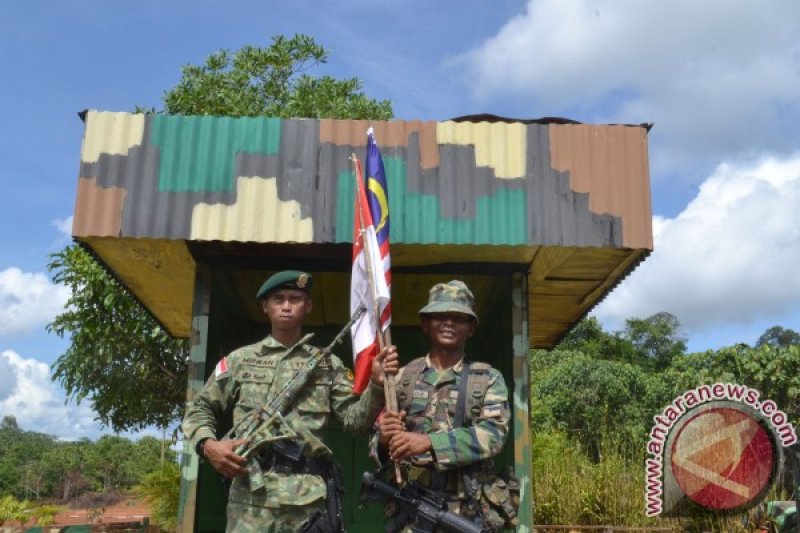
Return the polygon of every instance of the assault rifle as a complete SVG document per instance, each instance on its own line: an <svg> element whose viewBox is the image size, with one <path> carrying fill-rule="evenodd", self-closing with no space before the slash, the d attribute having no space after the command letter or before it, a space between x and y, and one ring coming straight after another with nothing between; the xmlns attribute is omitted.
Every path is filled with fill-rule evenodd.
<svg viewBox="0 0 800 533"><path fill-rule="evenodd" d="M400 508L398 515L386 525L386 531L398 531L404 526L406 522L411 521L411 532L422 533L433 532L436 527L451 533L490 533L492 529L482 523L477 523L466 517L454 513L448 510L446 497L413 481L400 488L391 485L379 479L372 472L364 472L362 479L362 487L361 504L368 501L393 499L399 504Z"/></svg>
<svg viewBox="0 0 800 533"><path fill-rule="evenodd" d="M319 363L330 356L334 347L340 343L353 324L359 320L365 311L363 307L358 309L329 345L322 349L311 347L312 356L303 368L298 371L274 396L271 400L261 407L250 412L242 418L223 436L222 440L243 439L247 441L235 450L236 454L248 459L248 467L252 473L262 471L253 453L269 444L273 446L278 442L297 438L297 434L282 416L291 406L298 395L305 387L309 379ZM282 452L295 461L299 460L302 452L302 446L280 446ZM287 355L313 337L313 333L308 333L283 354ZM256 490L260 487L252 484L261 477L251 475L251 490Z"/></svg>

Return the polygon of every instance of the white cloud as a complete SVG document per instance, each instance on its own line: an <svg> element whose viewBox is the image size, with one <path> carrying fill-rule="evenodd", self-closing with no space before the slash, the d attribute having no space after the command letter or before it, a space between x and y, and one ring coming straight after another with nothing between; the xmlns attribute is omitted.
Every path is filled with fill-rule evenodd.
<svg viewBox="0 0 800 533"><path fill-rule="evenodd" d="M746 164L721 164L702 185L696 198L674 219L654 217L654 252L593 313L605 324L618 328L626 318L647 316L660 311L668 311L676 315L688 331L703 332L716 325L746 325L765 320L789 327L783 320L800 312L800 277L796 274L800 260L800 151L789 158L766 158Z"/></svg>
<svg viewBox="0 0 800 533"><path fill-rule="evenodd" d="M12 394L16 387L16 378L9 358L4 356L0 356L0 402L2 402Z"/></svg>
<svg viewBox="0 0 800 533"><path fill-rule="evenodd" d="M28 359L11 350L5 350L0 353L0 367L3 371L0 383L0 419L5 416L14 416L20 428L27 431L34 431L52 435L68 440L74 440L84 437L95 438L99 437L99 424L93 420L95 416L87 402L77 405L71 401L65 405L65 393L50 380L50 370L48 365L34 359Z"/></svg>
<svg viewBox="0 0 800 533"><path fill-rule="evenodd" d="M712 164L736 154L752 155L763 149L787 153L797 146L796 122L800 112L800 61L800 1L751 2L744 0L649 0L529 0L525 12L509 20L492 38L459 58L466 68L468 83L479 100L512 95L524 99L530 108L551 116L562 112L585 113L584 120L606 122L656 122L653 134L661 143L654 153L654 165L665 172L674 172L676 166L688 165L693 157L710 157Z"/></svg>
<svg viewBox="0 0 800 533"><path fill-rule="evenodd" d="M58 219L51 221L51 225L55 227L58 231L62 240L71 240L72 236L73 216L71 215L64 219Z"/></svg>
<svg viewBox="0 0 800 533"><path fill-rule="evenodd" d="M24 333L39 328L43 327L62 311L70 295L70 291L67 287L53 284L45 274L24 272L14 266L0 271L0 335L8 335Z"/></svg>

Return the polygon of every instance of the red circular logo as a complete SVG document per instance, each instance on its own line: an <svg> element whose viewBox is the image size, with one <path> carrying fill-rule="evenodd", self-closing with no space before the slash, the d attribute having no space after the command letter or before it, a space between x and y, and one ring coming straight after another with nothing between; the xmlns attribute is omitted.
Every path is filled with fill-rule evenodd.
<svg viewBox="0 0 800 533"><path fill-rule="evenodd" d="M671 449L671 467L676 482L686 496L701 506L716 510L729 510L744 506L761 497L763 492L770 484L776 462L774 445L768 433L758 420L741 410L728 407L717 407L703 411L688 419L674 438Z"/></svg>

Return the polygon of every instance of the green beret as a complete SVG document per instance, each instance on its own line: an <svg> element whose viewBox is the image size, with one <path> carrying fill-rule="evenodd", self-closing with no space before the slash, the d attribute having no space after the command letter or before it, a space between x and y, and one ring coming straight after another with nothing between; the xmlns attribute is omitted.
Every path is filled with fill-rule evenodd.
<svg viewBox="0 0 800 533"><path fill-rule="evenodd" d="M269 277L261 286L256 295L256 299L262 299L267 297L269 293L275 290L284 289L300 290L310 294L312 283L312 276L306 272L290 270L291 271L281 271Z"/></svg>

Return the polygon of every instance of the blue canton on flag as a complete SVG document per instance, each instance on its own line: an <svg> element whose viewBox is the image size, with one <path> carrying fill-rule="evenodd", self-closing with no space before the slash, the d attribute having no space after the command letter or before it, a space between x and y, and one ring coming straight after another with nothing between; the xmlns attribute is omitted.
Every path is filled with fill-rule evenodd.
<svg viewBox="0 0 800 533"><path fill-rule="evenodd" d="M366 189L368 203L373 222L383 264L383 270L387 287L391 290L391 263L389 249L390 222L389 215L389 202L388 189L383 161L375 138L373 129L369 128L367 132L367 151L365 161ZM389 326L391 321L391 305L390 301L382 311L380 319L381 330L385 331Z"/></svg>
<svg viewBox="0 0 800 533"><path fill-rule="evenodd" d="M376 232L379 245L383 248L386 241L388 247L390 225L389 218L388 190L383 161L378 147L376 143L372 128L369 128L367 138L367 152L365 160L365 171L367 182L367 193L369 205Z"/></svg>

